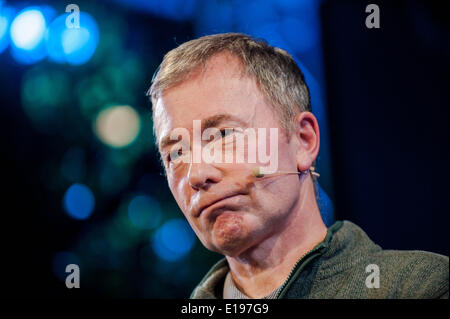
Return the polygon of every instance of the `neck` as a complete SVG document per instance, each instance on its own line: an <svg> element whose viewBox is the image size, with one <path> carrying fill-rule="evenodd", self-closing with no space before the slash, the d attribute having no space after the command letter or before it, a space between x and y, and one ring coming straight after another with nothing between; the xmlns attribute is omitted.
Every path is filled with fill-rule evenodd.
<svg viewBox="0 0 450 319"><path fill-rule="evenodd" d="M327 231L326 227L322 220L317 204L314 193L313 181L309 177L302 185L300 191L303 195L293 208L289 216L281 226L270 236L254 246L235 257L226 257L228 261L233 279L237 287L248 296L252 298L261 298L269 294L283 284L297 261L325 238Z"/></svg>

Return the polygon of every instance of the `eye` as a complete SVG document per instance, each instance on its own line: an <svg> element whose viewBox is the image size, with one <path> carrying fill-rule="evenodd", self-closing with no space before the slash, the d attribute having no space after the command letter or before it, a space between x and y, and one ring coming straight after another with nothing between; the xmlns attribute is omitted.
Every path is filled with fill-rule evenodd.
<svg viewBox="0 0 450 319"><path fill-rule="evenodd" d="M235 131L232 129L228 128L226 129L222 129L220 130L221 138L225 138L225 137L230 135Z"/></svg>
<svg viewBox="0 0 450 319"><path fill-rule="evenodd" d="M215 131L214 135L210 135L209 138L208 142L224 142L226 137L231 135L233 133L233 129L228 128L226 129L222 129Z"/></svg>
<svg viewBox="0 0 450 319"><path fill-rule="evenodd" d="M170 162L178 160L183 154L183 151L181 147L170 152L167 156L167 162L170 163Z"/></svg>

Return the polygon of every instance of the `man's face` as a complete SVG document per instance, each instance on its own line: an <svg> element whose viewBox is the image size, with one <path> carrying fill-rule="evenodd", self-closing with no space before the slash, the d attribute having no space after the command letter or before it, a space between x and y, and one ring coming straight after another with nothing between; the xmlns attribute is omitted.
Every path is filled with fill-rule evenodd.
<svg viewBox="0 0 450 319"><path fill-rule="evenodd" d="M205 73L198 72L182 83L165 91L155 106L154 115L157 138L166 171L169 186L174 197L191 226L206 248L230 256L235 256L279 231L299 200L300 183L297 175L287 175L256 180L251 171L261 163L247 163L247 152L244 163L214 163L174 162L169 155L172 146L161 147L161 140L176 128L186 128L193 136L193 120L202 120L202 130L205 124L213 125L220 130L227 128L266 128L267 148L269 148L269 128L278 128L278 169L282 171L297 171L296 154L298 144L295 138L288 139L279 124L270 107L265 101L254 80L241 75L241 68L237 59L227 54L218 54L210 59Z"/></svg>

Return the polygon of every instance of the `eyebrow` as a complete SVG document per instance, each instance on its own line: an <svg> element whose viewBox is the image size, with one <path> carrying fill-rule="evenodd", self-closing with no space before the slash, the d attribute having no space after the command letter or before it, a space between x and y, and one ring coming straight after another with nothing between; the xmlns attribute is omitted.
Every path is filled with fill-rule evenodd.
<svg viewBox="0 0 450 319"><path fill-rule="evenodd" d="M238 117L227 113L220 113L222 114L217 114L206 118L202 120L201 126L203 130L208 129L206 128L216 127L222 123L231 121L239 123L242 126L247 126L247 123ZM178 140L171 139L170 134L161 139L159 147L160 151L161 150L169 146L178 142Z"/></svg>

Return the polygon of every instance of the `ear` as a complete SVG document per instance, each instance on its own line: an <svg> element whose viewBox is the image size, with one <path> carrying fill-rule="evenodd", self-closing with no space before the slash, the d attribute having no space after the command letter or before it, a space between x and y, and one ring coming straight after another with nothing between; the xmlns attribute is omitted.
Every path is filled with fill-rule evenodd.
<svg viewBox="0 0 450 319"><path fill-rule="evenodd" d="M294 123L295 127L294 135L298 142L297 147L296 155L297 167L299 171L305 171L310 168L317 156L319 151L320 145L320 135L319 126L317 120L314 115L310 112L302 112L297 115Z"/></svg>

